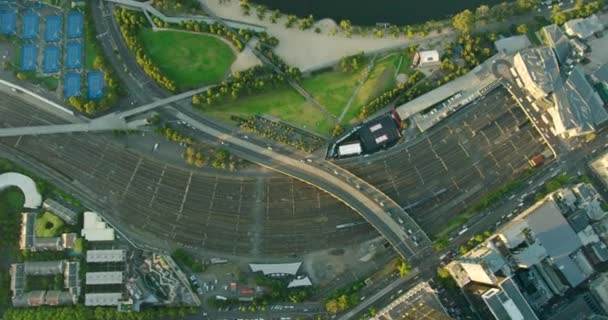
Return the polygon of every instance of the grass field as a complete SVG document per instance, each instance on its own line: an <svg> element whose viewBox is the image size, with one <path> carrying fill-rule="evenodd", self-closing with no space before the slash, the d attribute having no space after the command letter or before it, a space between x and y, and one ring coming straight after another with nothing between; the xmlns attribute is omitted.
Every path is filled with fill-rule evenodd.
<svg viewBox="0 0 608 320"><path fill-rule="evenodd" d="M35 228L37 237L53 237L58 236L65 223L58 217L48 212L46 212L36 218Z"/></svg>
<svg viewBox="0 0 608 320"><path fill-rule="evenodd" d="M90 37L88 33L86 31L85 34L85 41L84 45L85 51L85 65L87 69L93 69L93 67L94 61L97 56L96 52L97 48L97 42L95 38Z"/></svg>
<svg viewBox="0 0 608 320"><path fill-rule="evenodd" d="M274 89L264 93L246 97L233 101L229 101L222 104L209 107L204 110L213 116L223 120L230 121L230 116L234 115L242 117L247 117L253 115L259 115L268 114L295 124L299 124L310 130L321 133L326 135L333 126L331 120L311 105L301 96L289 87L283 87Z"/></svg>
<svg viewBox="0 0 608 320"><path fill-rule="evenodd" d="M337 117L339 116L356 88L362 76L362 72L345 73L337 71L332 71L319 74L313 77L304 79L302 85L320 104L326 107L328 111Z"/></svg>
<svg viewBox="0 0 608 320"><path fill-rule="evenodd" d="M8 188L0 191L0 211L5 212L19 213L23 207L25 199L23 193L17 188Z"/></svg>
<svg viewBox="0 0 608 320"><path fill-rule="evenodd" d="M229 45L217 38L212 36L188 33L177 31L165 31L155 32L148 28L143 28L139 34L139 39L147 54L167 77L174 80L179 90L209 84L216 83L222 80L235 59L235 55Z"/></svg>
<svg viewBox="0 0 608 320"><path fill-rule="evenodd" d="M252 115L259 115L268 114L327 136L334 125L332 120L327 117L290 87L285 86L270 90L264 93L245 97L232 102L227 102L220 105L207 108L206 111L213 116L226 120L232 115L244 117ZM308 78L303 79L302 86L321 104L326 107L328 111L338 117L356 87L361 76L361 72L351 73L345 73L337 71L330 71Z"/></svg>

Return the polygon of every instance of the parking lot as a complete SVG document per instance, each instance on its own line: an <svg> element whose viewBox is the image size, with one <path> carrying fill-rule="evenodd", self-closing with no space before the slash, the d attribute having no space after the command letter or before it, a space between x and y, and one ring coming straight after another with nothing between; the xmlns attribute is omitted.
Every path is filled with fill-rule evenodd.
<svg viewBox="0 0 608 320"><path fill-rule="evenodd" d="M545 146L540 136L510 95L502 86L488 93L484 98L466 107L434 128L414 140L371 156L341 160L338 163L360 177L376 186L403 206L427 233L433 234L441 230L447 221L472 204L476 204L481 196L506 183L529 167L528 159L542 152Z"/></svg>

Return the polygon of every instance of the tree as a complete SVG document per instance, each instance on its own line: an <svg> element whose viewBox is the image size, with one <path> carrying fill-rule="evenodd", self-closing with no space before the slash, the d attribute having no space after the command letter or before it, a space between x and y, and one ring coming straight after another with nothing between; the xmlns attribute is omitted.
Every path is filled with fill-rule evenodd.
<svg viewBox="0 0 608 320"><path fill-rule="evenodd" d="M399 264L397 266L397 270L399 273L401 277L402 277L410 273L411 271L411 267L403 260L401 260Z"/></svg>
<svg viewBox="0 0 608 320"><path fill-rule="evenodd" d="M331 299L326 303L325 308L326 306L326 311L331 314L334 314L338 313L339 309L338 308L338 304L336 300L335 299Z"/></svg>
<svg viewBox="0 0 608 320"><path fill-rule="evenodd" d="M350 30L352 25L351 24L350 20L341 20L339 24L341 28L345 31Z"/></svg>
<svg viewBox="0 0 608 320"><path fill-rule="evenodd" d="M350 306L350 304L349 299L347 295L344 294L339 297L337 302L338 306L338 309L341 311L347 310Z"/></svg>
<svg viewBox="0 0 608 320"><path fill-rule="evenodd" d="M454 28L466 34L470 33L474 25L474 17L473 13L469 10L467 9L455 15L452 22Z"/></svg>
<svg viewBox="0 0 608 320"><path fill-rule="evenodd" d="M560 25L561 25L566 22L568 18L567 17L565 13L561 11L558 5L555 5L552 10L551 19L555 24Z"/></svg>
<svg viewBox="0 0 608 320"><path fill-rule="evenodd" d="M490 11L490 9L488 5L480 5L476 10L475 15L477 19L483 19L487 18Z"/></svg>
<svg viewBox="0 0 608 320"><path fill-rule="evenodd" d="M518 25L516 29L517 33L524 34L526 34L528 31L528 26L525 24L521 24L519 25Z"/></svg>
<svg viewBox="0 0 608 320"><path fill-rule="evenodd" d="M451 277L451 276L449 272L446 268L437 268L437 276L438 274L439 278L444 279Z"/></svg>

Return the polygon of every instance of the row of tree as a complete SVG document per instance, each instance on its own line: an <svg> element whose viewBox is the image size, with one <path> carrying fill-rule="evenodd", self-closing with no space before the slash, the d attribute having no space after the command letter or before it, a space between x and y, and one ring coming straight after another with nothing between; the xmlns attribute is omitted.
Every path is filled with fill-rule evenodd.
<svg viewBox="0 0 608 320"><path fill-rule="evenodd" d="M145 17L140 13L122 8L117 8L114 12L115 17L119 24L121 32L126 43L129 48L135 55L136 60L145 72L159 84L168 90L174 92L177 90L175 82L162 73L152 60L146 55L144 50L137 37L139 31L145 24Z"/></svg>
<svg viewBox="0 0 608 320"><path fill-rule="evenodd" d="M372 100L360 108L359 116L360 119L365 119L371 115L387 105L401 95L407 92L420 81L424 78L424 74L420 71L416 71L411 73L405 83L399 85L395 88L383 93L378 97Z"/></svg>
<svg viewBox="0 0 608 320"><path fill-rule="evenodd" d="M363 281L357 281L349 286L342 288L336 290L328 294L328 298L325 303L325 308L328 313L333 315L342 312L351 308L358 304L360 301L359 292L365 285Z"/></svg>
<svg viewBox="0 0 608 320"><path fill-rule="evenodd" d="M340 70L343 72L351 72L360 70L361 68L365 63L365 56L363 52L357 54L341 58L339 62Z"/></svg>
<svg viewBox="0 0 608 320"><path fill-rule="evenodd" d="M100 307L94 308L88 308L82 305L72 307L47 307L25 308L9 308L3 315L3 320L46 320L50 319L57 320L78 320L82 319L97 320L144 320L162 318L168 318L173 319L182 318L189 314L194 314L198 312L198 309L193 307L169 307L144 309L139 312L131 312L127 313L118 311L117 308Z"/></svg>
<svg viewBox="0 0 608 320"><path fill-rule="evenodd" d="M202 9L199 0L152 0L152 6L162 11L175 11L179 12L182 11L186 11L194 13Z"/></svg>
<svg viewBox="0 0 608 320"><path fill-rule="evenodd" d="M255 133L261 136L308 152L312 152L318 148L323 142L320 138L299 132L295 133L294 128L278 122L271 122L256 116L253 116L246 119L238 118L239 126L244 129Z"/></svg>
<svg viewBox="0 0 608 320"><path fill-rule="evenodd" d="M463 33L470 33L475 26L475 22L485 23L490 22L500 22L514 15L522 14L534 10L538 7L538 1L534 0L519 0L512 2L504 2L492 7L485 5L479 6L474 12L468 9L456 14L452 19L452 26Z"/></svg>
<svg viewBox="0 0 608 320"><path fill-rule="evenodd" d="M586 3L584 0L577 0L574 8L570 10L566 10L562 11L557 5L552 8L552 12L551 19L555 24L561 25L567 21L572 19L579 18L584 18L589 16L597 12L604 6L606 2L605 0L601 0L589 2Z"/></svg>
<svg viewBox="0 0 608 320"><path fill-rule="evenodd" d="M106 56L100 46L95 46L92 48L87 47L86 50L95 50L95 58L93 62L93 68L101 71L104 78L104 94L102 98L98 100L88 100L84 94L77 100L67 100L71 105L79 111L85 113L90 114L105 110L116 104L120 98L126 96L126 91L121 81L114 70L110 65ZM85 2L85 36L89 39L96 40L97 32L92 18L91 6L94 5L90 2Z"/></svg>
<svg viewBox="0 0 608 320"><path fill-rule="evenodd" d="M263 66L256 66L250 69L233 73L230 79L222 81L220 85L208 89L204 92L193 96L192 100L193 106L202 107L204 104L211 105L223 102L229 97L233 100L243 96L261 92L266 89L286 84L286 79L281 75L273 73L269 67Z"/></svg>

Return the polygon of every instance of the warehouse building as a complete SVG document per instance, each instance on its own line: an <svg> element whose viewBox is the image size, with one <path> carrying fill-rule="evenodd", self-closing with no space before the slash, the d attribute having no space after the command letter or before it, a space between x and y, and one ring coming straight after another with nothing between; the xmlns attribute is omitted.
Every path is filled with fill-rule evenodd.
<svg viewBox="0 0 608 320"><path fill-rule="evenodd" d="M114 229L110 228L102 219L97 213L88 211L84 213L84 223L83 228L81 231L81 235L88 241L113 241L115 237Z"/></svg>
<svg viewBox="0 0 608 320"><path fill-rule="evenodd" d="M126 257L126 251L122 249L118 249L114 250L91 250L87 251L86 260L89 263L94 263L115 262L121 262L125 261Z"/></svg>

